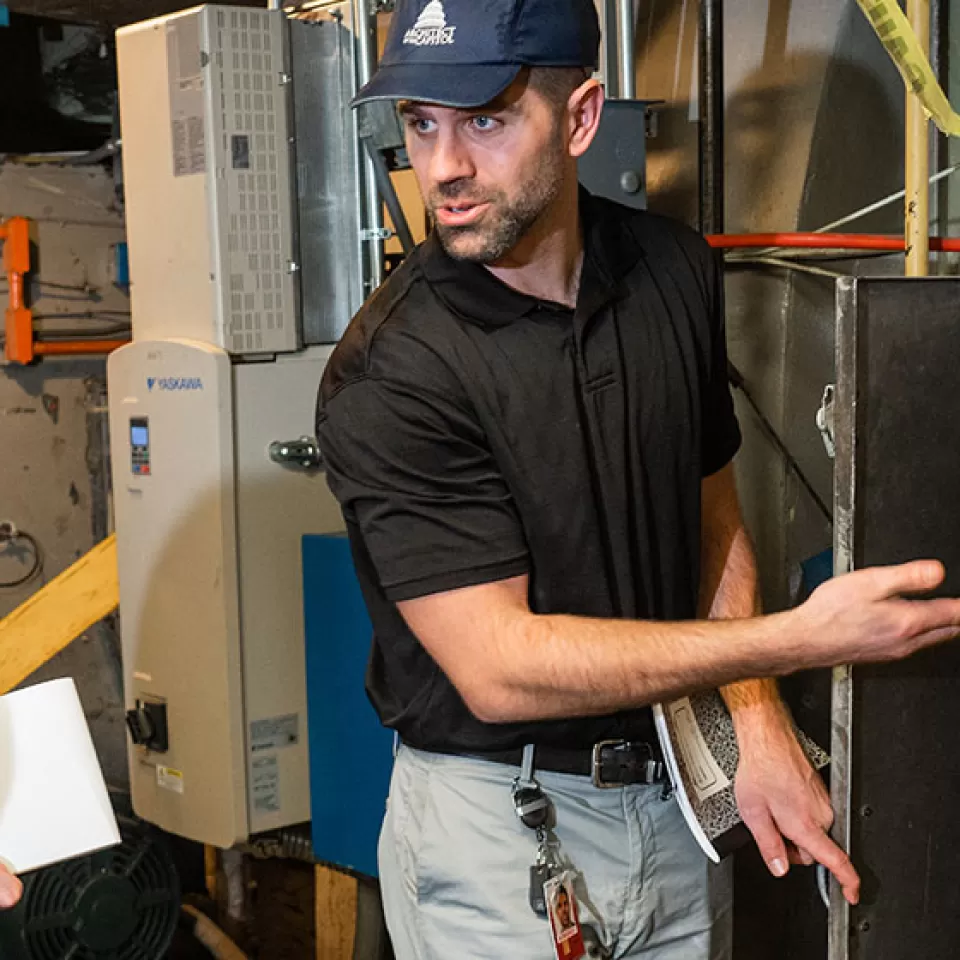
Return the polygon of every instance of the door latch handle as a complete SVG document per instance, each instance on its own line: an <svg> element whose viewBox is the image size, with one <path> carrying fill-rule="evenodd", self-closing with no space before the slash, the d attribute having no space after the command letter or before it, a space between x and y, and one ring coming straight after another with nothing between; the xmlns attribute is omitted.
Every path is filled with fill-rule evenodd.
<svg viewBox="0 0 960 960"><path fill-rule="evenodd" d="M294 466L306 469L320 469L324 463L316 438L302 435L298 440L288 441L275 441L270 444L268 450L269 457L273 462L286 466Z"/></svg>

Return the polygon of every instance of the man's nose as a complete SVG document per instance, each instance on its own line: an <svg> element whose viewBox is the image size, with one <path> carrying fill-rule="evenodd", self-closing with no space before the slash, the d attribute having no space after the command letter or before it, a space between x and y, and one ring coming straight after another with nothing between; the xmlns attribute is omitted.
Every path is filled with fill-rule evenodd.
<svg viewBox="0 0 960 960"><path fill-rule="evenodd" d="M440 132L436 139L430 167L430 178L433 183L437 184L472 178L476 174L472 159L456 130L447 129Z"/></svg>

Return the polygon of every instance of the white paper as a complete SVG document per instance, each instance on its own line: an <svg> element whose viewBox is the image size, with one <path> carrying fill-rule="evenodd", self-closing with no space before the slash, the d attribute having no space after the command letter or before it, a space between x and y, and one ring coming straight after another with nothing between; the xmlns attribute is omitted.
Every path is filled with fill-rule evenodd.
<svg viewBox="0 0 960 960"><path fill-rule="evenodd" d="M0 860L19 874L120 843L118 828L75 685L69 678L31 686L0 697Z"/></svg>

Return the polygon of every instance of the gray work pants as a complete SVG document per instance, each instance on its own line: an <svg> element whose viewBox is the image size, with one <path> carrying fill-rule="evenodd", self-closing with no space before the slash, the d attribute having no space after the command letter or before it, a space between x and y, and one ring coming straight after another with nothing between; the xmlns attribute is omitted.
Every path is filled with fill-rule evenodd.
<svg viewBox="0 0 960 960"><path fill-rule="evenodd" d="M552 960L553 948L547 921L535 915L528 904L529 868L536 861L536 834L519 823L511 799L511 785L519 769L505 764L421 752L402 745L397 755L379 848L380 875L385 913L397 960ZM634 786L605 790L594 787L588 778L537 770L535 776L554 805L560 852L577 871L576 888L582 922L592 924L616 960L730 960L732 921L732 881L730 863L713 866L695 844L674 800L659 786Z"/></svg>

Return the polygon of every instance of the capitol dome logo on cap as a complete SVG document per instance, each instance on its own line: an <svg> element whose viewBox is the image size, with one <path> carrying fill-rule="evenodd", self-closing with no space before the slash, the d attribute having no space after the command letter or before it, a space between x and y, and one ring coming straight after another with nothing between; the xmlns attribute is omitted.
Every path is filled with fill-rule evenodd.
<svg viewBox="0 0 960 960"><path fill-rule="evenodd" d="M597 63L600 33L597 13L593 0L397 0L379 69L353 100L354 105L376 100L408 100L461 108L475 108L491 102L512 84L523 69L541 67L594 69Z"/></svg>
<svg viewBox="0 0 960 960"><path fill-rule="evenodd" d="M413 26L405 33L403 43L416 46L454 44L455 26L447 26L446 17L443 5L439 0L431 0L424 9Z"/></svg>

